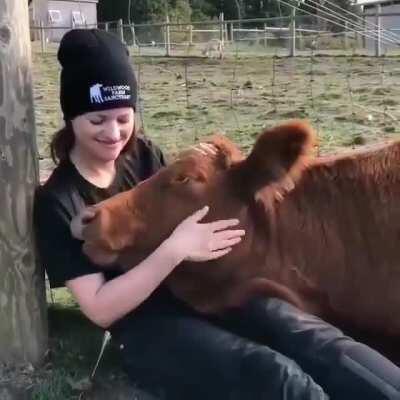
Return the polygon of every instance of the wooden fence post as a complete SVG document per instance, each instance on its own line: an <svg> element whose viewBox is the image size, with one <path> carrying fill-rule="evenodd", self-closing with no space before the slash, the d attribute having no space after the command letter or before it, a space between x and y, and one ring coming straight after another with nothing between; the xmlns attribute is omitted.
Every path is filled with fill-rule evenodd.
<svg viewBox="0 0 400 400"><path fill-rule="evenodd" d="M380 17L381 9L381 4L377 4L376 7L375 22L376 28L375 49L375 56L379 58L382 54L382 48L381 37L382 33L381 24L381 15Z"/></svg>
<svg viewBox="0 0 400 400"><path fill-rule="evenodd" d="M165 28L165 46L166 54L165 54L168 58L171 54L170 35L170 27L169 22L170 22L168 14L166 17Z"/></svg>
<svg viewBox="0 0 400 400"><path fill-rule="evenodd" d="M188 40L189 46L192 46L193 44L193 25L190 24L188 27L189 31L189 36Z"/></svg>
<svg viewBox="0 0 400 400"><path fill-rule="evenodd" d="M121 19L119 19L117 23L117 29L119 37L121 41L121 42L125 43L124 38L124 33L123 20Z"/></svg>
<svg viewBox="0 0 400 400"><path fill-rule="evenodd" d="M268 33L268 27L266 23L264 23L264 35L263 42L264 48L267 48L268 41L267 37Z"/></svg>
<svg viewBox="0 0 400 400"><path fill-rule="evenodd" d="M131 33L132 39L132 46L135 47L136 43L136 35L134 23L131 23L130 26Z"/></svg>
<svg viewBox="0 0 400 400"><path fill-rule="evenodd" d="M223 44L224 42L225 37L224 32L224 14L222 11L219 16L219 39Z"/></svg>
<svg viewBox="0 0 400 400"><path fill-rule="evenodd" d="M367 45L366 44L366 35L368 34L366 21L366 17L363 13L362 20L363 27L362 44L362 48L365 49L366 49Z"/></svg>
<svg viewBox="0 0 400 400"><path fill-rule="evenodd" d="M300 30L298 30L297 34L298 50L304 50L304 39L303 32Z"/></svg>
<svg viewBox="0 0 400 400"><path fill-rule="evenodd" d="M31 54L28 17L28 5L26 1L0 0L0 161L0 179L2 187L0 193L0 361L8 363L30 362L36 364L43 359L47 345L47 327L44 276L43 271L36 262L32 224L32 214L34 190L38 182L38 169L33 104L31 69Z"/></svg>
<svg viewBox="0 0 400 400"><path fill-rule="evenodd" d="M290 32L290 41L289 56L291 57L295 57L296 55L296 20L295 22L296 13L295 9L293 6L291 13Z"/></svg>
<svg viewBox="0 0 400 400"><path fill-rule="evenodd" d="M46 49L46 33L44 28L44 24L41 20L39 25L40 27L39 33L41 46L41 50L42 54L45 53Z"/></svg>
<svg viewBox="0 0 400 400"><path fill-rule="evenodd" d="M348 50L349 48L349 38L348 34L349 30L349 26L348 21L345 21L345 25L344 38L344 46L345 50Z"/></svg>

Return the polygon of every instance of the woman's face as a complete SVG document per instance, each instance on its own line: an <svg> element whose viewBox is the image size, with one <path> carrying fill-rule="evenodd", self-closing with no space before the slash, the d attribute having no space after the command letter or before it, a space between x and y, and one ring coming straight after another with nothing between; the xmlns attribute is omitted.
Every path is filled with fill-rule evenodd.
<svg viewBox="0 0 400 400"><path fill-rule="evenodd" d="M115 161L133 133L134 123L134 112L132 108L119 108L102 111L86 113L77 117L72 120L72 125L75 136L74 150L78 152L82 156L102 162L106 162Z"/></svg>

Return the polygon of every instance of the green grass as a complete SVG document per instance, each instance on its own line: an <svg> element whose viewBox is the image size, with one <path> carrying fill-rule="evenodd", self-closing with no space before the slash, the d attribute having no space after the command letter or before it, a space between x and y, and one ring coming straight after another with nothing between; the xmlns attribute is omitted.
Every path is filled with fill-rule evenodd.
<svg viewBox="0 0 400 400"><path fill-rule="evenodd" d="M116 348L109 344L95 376L95 384L90 384L89 378L96 362L103 338L103 331L91 323L83 315L72 297L66 289L52 290L52 296L48 293L49 346L50 350L45 365L37 371L37 383L33 389L32 394L32 400L66 400L78 398L81 393L86 393L86 398L91 398L90 394L96 386L96 382L102 382L103 386L108 384L114 386L121 384L126 386L126 378L122 372Z"/></svg>
<svg viewBox="0 0 400 400"><path fill-rule="evenodd" d="M196 58L185 58L135 57L135 69L140 71L140 80L142 104L142 118L147 135L153 139L170 155L217 130L222 130L247 152L256 138L253 132L259 132L266 126L272 126L291 118L308 118L318 130L320 154L339 152L350 143L352 147L359 145L352 141L352 137L363 136L366 144L398 135L400 127L390 118L386 118L388 113L397 120L400 116L400 86L397 78L399 57L389 57L384 60L385 72L381 74L382 60L370 57L300 57L295 59L280 57L244 57L238 58L232 57L221 61ZM59 70L54 54L35 53L33 58L37 125L42 170L51 168L47 146L51 135L63 122L59 111L57 86ZM189 82L186 88L185 71Z"/></svg>

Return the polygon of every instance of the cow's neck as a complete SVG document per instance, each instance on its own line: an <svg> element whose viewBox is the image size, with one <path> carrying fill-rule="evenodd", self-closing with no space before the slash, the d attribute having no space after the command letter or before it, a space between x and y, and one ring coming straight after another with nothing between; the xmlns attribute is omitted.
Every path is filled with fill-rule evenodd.
<svg viewBox="0 0 400 400"><path fill-rule="evenodd" d="M388 276L397 277L399 268L398 223L400 219L400 208L398 204L400 193L400 167L398 162L400 154L400 144L358 156L350 156L318 162L307 171L297 186L281 203L277 203L273 210L274 218L266 256L266 265L277 274L281 271L293 271L312 286L319 288L321 293L329 297L329 302L337 317L344 319L354 319L354 315L360 315L358 324L378 330L383 325L389 326L387 315L383 316L380 305L385 301L389 305L400 301L397 288L390 286ZM382 298L380 302L376 302L371 293L379 293ZM398 323L394 329L400 330Z"/></svg>

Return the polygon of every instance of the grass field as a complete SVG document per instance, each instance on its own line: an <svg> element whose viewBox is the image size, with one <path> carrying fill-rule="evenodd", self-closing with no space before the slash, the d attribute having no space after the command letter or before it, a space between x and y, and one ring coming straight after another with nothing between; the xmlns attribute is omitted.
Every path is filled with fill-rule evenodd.
<svg viewBox="0 0 400 400"><path fill-rule="evenodd" d="M141 116L146 133L171 156L181 149L216 130L222 130L245 151L249 150L257 135L262 129L292 118L308 118L318 132L320 154L326 154L398 136L400 132L398 121L400 117L400 58L340 57L321 57L279 58L275 57L229 58L222 61L196 58L136 58L135 65L140 84ZM51 336L49 362L43 369L34 373L32 395L34 400L61 399L77 399L95 361L103 334L85 320L65 290L55 292L55 304L50 307L49 316ZM62 123L58 100L58 69L55 54L33 54L35 107L41 172L45 176L53 167L49 158L48 145L51 135ZM123 399L129 388L116 360L115 350L109 349L99 372L98 383L94 391L84 398L99 399L106 398Z"/></svg>
<svg viewBox="0 0 400 400"><path fill-rule="evenodd" d="M379 58L351 56L347 57L320 57L276 58L272 57L232 58L221 61L196 58L135 58L135 66L140 83L141 113L146 134L157 142L167 154L171 154L216 130L222 130L246 151L250 148L260 130L291 118L308 118L318 130L321 154L337 152L344 148L377 141L398 135L400 128L397 123L400 116L400 57ZM42 160L42 171L50 168L47 145L51 135L62 123L58 102L58 80L59 72L55 55L35 53L33 58L35 85L36 117L39 148Z"/></svg>

